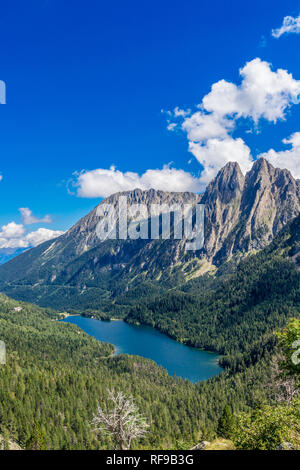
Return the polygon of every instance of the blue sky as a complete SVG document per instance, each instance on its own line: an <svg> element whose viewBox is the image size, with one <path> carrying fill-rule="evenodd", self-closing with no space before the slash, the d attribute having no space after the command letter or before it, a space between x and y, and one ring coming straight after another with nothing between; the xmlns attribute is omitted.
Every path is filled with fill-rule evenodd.
<svg viewBox="0 0 300 470"><path fill-rule="evenodd" d="M300 13L300 0L280 2L252 0L248 2L219 0L201 1L197 0L123 1L106 2L89 0L83 1L36 0L12 1L1 4L0 27L0 79L6 82L8 103L0 106L0 171L2 178L0 185L1 206L0 227L13 221L18 225L24 224L19 208L30 208L36 219L28 219L22 234L44 227L51 230L65 230L96 205L102 193L95 191L95 184L102 181L103 174L87 173L80 181L74 172L91 172L98 169L107 170L113 165L117 169L105 174L105 185L110 187L110 178L129 184L139 181L146 186L154 181L182 181L191 172L191 189L196 190L203 166L188 147L190 137L181 125L198 111L196 107L210 91L213 84L223 79L240 87L242 79L238 71L256 58L271 64L270 69L275 73L280 67L293 75L288 87L293 89L284 109L284 120L277 114L266 119L262 112L254 123L254 111L244 111L244 117L235 120L232 134L235 139L240 137L251 152L252 160L271 149L286 150L292 145L281 141L300 131L300 106L296 105L297 88L300 77L300 35L296 27L277 38L271 35L272 29L280 27L288 14L297 19ZM177 107L191 112L176 119L173 111ZM147 170L161 169L168 164L165 173L148 173L141 179ZM41 221L47 213L51 216L52 224ZM171 168L186 172L171 174ZM200 188L206 186L203 172ZM178 125L171 130L166 129L168 124ZM99 197L79 197L95 194ZM123 175L129 171L136 175ZM299 145L295 136L294 145Z"/></svg>

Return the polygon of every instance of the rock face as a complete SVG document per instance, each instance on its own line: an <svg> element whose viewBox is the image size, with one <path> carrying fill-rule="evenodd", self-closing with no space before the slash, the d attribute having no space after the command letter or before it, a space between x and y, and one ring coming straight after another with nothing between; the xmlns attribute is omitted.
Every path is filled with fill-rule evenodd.
<svg viewBox="0 0 300 470"><path fill-rule="evenodd" d="M116 210L117 218L116 222L118 223L118 205L120 196L126 196L128 203L128 207L134 204L146 204L149 213L152 204L164 204L171 205L180 204L180 205L189 203L196 204L202 197L190 192L176 193L157 191L153 189L146 191L139 189L134 189L136 190L117 193L110 196L100 203L94 210L84 217L67 232L56 240L53 243L47 254L61 250L64 252L65 247L69 246L68 255L69 259L73 259L74 256L79 256L88 250L97 246L101 243L96 233L96 227L99 221L99 217L97 214L97 208L103 204L111 204Z"/></svg>
<svg viewBox="0 0 300 470"><path fill-rule="evenodd" d="M0 279L7 281L28 280L32 283L46 282L52 284L68 282L76 276L76 271L85 272L87 278L91 278L91 270L102 271L121 269L133 260L147 244L152 247L156 240L113 240L101 241L97 235L96 228L100 219L97 213L98 207L104 204L110 204L116 209L116 215L120 196L127 196L128 206L135 204L146 204L149 212L151 204L164 204L171 205L195 204L201 200L201 196L190 192L174 193L152 190L144 191L136 189L132 191L117 193L106 198L88 214L77 222L73 227L64 234L56 239L46 242L31 250L27 251L20 256L11 260L11 264L5 263L0 274ZM174 252L178 250L178 241L173 239ZM118 225L118 216L116 221Z"/></svg>
<svg viewBox="0 0 300 470"><path fill-rule="evenodd" d="M204 250L205 254L209 259L213 259L219 252L233 229L239 222L241 214L240 209L243 192L244 191L245 179L238 164L230 162L220 171L215 179L209 184L201 201L205 206L205 243ZM228 254L231 254L232 249L229 249Z"/></svg>
<svg viewBox="0 0 300 470"><path fill-rule="evenodd" d="M193 450L205 450L206 447L210 445L210 442L208 441L202 441L197 444L197 445L190 449Z"/></svg>
<svg viewBox="0 0 300 470"><path fill-rule="evenodd" d="M288 221L297 216L300 211L300 186L288 170L276 169L264 159L259 159L253 165L252 169L246 174L245 179L237 163L229 163L221 170L215 179L208 187L202 201L206 204L207 218L207 228L205 249L208 257L215 262L225 259L237 252L247 252L254 249L260 249L267 245Z"/></svg>
<svg viewBox="0 0 300 470"><path fill-rule="evenodd" d="M283 442L278 446L277 450L294 450L294 446L289 442Z"/></svg>
<svg viewBox="0 0 300 470"><path fill-rule="evenodd" d="M138 275L150 279L158 279L162 274L175 267L187 275L187 265L194 263L204 271L212 265L218 266L233 255L246 253L251 250L258 250L266 246L286 223L300 213L300 183L294 179L288 170L276 169L264 159L258 159L251 169L244 177L237 163L228 163L208 186L204 194L178 193L150 190L146 191L136 190L112 195L99 204L112 204L116 209L120 196L127 196L128 204L145 203L149 209L151 204L192 204L201 203L205 205L205 241L203 249L189 253L185 249L186 240L112 240L100 241L96 233L96 227L99 221L96 208L61 236L24 253L0 267L0 288L8 294L22 299L39 302L43 295L39 286L52 286L55 293L54 286L73 286L86 296L89 288L108 288L110 283L116 286L116 276L123 276L127 283ZM23 292L33 287L37 293L28 298Z"/></svg>
<svg viewBox="0 0 300 470"><path fill-rule="evenodd" d="M6 443L4 439L0 434L0 450L18 450L18 451L23 449L15 442L11 440L8 440Z"/></svg>

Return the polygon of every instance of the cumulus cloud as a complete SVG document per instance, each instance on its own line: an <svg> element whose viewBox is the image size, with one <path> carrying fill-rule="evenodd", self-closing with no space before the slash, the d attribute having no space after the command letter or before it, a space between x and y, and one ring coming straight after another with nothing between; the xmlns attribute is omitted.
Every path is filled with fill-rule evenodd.
<svg viewBox="0 0 300 470"><path fill-rule="evenodd" d="M178 192L189 191L199 192L202 188L198 178L187 172L173 168L166 164L162 169L149 169L141 175L135 172L122 172L118 170L113 166L108 169L97 169L89 171L84 171L75 175L75 180L72 185L76 187L77 196L94 198L99 197L106 197L117 192L132 190L138 188L145 190L151 188L159 190L172 191Z"/></svg>
<svg viewBox="0 0 300 470"><path fill-rule="evenodd" d="M214 113L209 114L205 114L203 111L195 112L192 116L184 120L181 127L187 134L189 141L196 142L200 142L205 141L212 138L225 138L228 136L228 132L234 127L234 122L221 116L219 116Z"/></svg>
<svg viewBox="0 0 300 470"><path fill-rule="evenodd" d="M46 241L50 240L59 236L63 234L64 233L63 231L59 231L51 230L44 228L39 228L38 230L31 232L26 235L26 241L28 242L28 246L30 247L34 247Z"/></svg>
<svg viewBox="0 0 300 470"><path fill-rule="evenodd" d="M261 119L273 123L285 119L287 110L294 104L299 103L300 91L300 81L295 79L286 70L280 69L273 71L270 63L255 58L240 69L241 83L237 85L225 80L221 80L213 84L209 93L204 97L194 113L188 112L179 114L176 107L173 113L173 121L186 133L190 151L204 168L199 180L203 184L207 184L228 161L237 161L244 172L249 169L253 161L250 150L242 138L235 138L231 135L236 130L238 120L243 119L252 122L255 128ZM172 123L172 120L168 120L168 129Z"/></svg>
<svg viewBox="0 0 300 470"><path fill-rule="evenodd" d="M207 185L216 175L220 168L222 168L226 163L234 161L239 163L241 170L245 173L250 169L253 162L249 148L241 138L234 139L230 137L222 139L209 139L204 146L194 142L189 142L189 149L197 159L202 164L204 169L201 174L200 181L201 185Z"/></svg>
<svg viewBox="0 0 300 470"><path fill-rule="evenodd" d="M263 157L269 160L271 164L282 169L286 168L290 170L296 179L300 179L300 132L293 133L288 139L284 139L283 143L291 146L291 149L276 152L274 149L271 149L267 152L260 155L260 157Z"/></svg>
<svg viewBox="0 0 300 470"><path fill-rule="evenodd" d="M37 230L26 234L26 230L23 224L16 224L15 222L11 222L6 225L2 226L0 233L0 249L11 248L11 249L26 248L35 247L41 243L57 237L64 233L60 231L49 230L44 228L40 228Z"/></svg>
<svg viewBox="0 0 300 470"><path fill-rule="evenodd" d="M189 150L201 164L200 177L196 177L189 173L166 165L161 169L148 169L141 175L135 172L121 172L113 166L108 169L96 169L75 174L72 183L78 197L106 197L113 193L139 188L144 189L154 188L169 191L189 191L200 192L225 164L231 161L237 161L244 173L249 170L254 160L249 148L243 139L234 135L242 120L250 128L245 132L252 132L257 130L261 120L275 124L280 120L285 120L287 112L292 105L299 103L300 95L300 80L296 80L288 71L281 69L273 70L271 64L257 58L245 64L239 71L241 79L239 85L222 79L213 84L209 93L205 95L194 111L190 109L185 110L177 107L172 111L160 110L166 117L168 130L173 131L178 128L185 133L187 137ZM295 165L291 162L291 168Z"/></svg>
<svg viewBox="0 0 300 470"><path fill-rule="evenodd" d="M247 117L252 118L256 124L261 117L275 124L278 119L284 119L286 109L299 101L300 89L300 81L294 79L292 75L285 70L279 68L276 72L272 71L270 64L258 58L256 58L244 66L240 71L242 82L238 85L222 80L213 85L210 93L203 98L203 108L207 111L221 117L230 116L234 118Z"/></svg>
<svg viewBox="0 0 300 470"><path fill-rule="evenodd" d="M280 38L282 35L287 34L292 34L290 33L296 34L300 34L300 15L297 17L287 16L284 18L282 26L280 28L274 29L272 31L272 36L275 38Z"/></svg>
<svg viewBox="0 0 300 470"><path fill-rule="evenodd" d="M21 238L25 233L25 229L23 225L21 224L16 224L15 222L11 222L6 225L2 226L2 228L0 234L0 238L13 239Z"/></svg>
<svg viewBox="0 0 300 470"><path fill-rule="evenodd" d="M32 211L28 208L20 208L19 210L21 214L23 222L26 225L34 224L39 223L52 223L52 220L50 216L48 215L42 218L38 218L33 215Z"/></svg>

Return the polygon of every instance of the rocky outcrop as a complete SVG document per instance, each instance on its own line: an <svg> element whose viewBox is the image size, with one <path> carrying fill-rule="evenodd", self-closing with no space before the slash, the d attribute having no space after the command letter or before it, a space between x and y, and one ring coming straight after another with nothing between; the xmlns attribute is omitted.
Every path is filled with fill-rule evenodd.
<svg viewBox="0 0 300 470"><path fill-rule="evenodd" d="M207 258L212 259L219 251L232 230L238 223L241 215L240 208L244 187L245 179L237 163L228 163L218 174L216 178L209 184L201 201L205 206L205 242L204 251Z"/></svg>
<svg viewBox="0 0 300 470"><path fill-rule="evenodd" d="M13 441L8 439L9 440L4 439L3 436L0 435L0 451L3 450L22 450L22 449L17 443Z"/></svg>
<svg viewBox="0 0 300 470"><path fill-rule="evenodd" d="M288 170L276 169L264 159L259 159L254 163L252 168L244 178L237 164L227 164L219 173L213 182L209 185L203 198L207 208L207 222L208 226L205 245L207 256L217 263L229 257L234 253L260 249L267 245L286 223L298 215L300 211L300 190L299 185Z"/></svg>
<svg viewBox="0 0 300 470"><path fill-rule="evenodd" d="M208 441L202 441L200 442L195 446L190 449L191 450L205 450L206 447L210 445L210 442Z"/></svg>

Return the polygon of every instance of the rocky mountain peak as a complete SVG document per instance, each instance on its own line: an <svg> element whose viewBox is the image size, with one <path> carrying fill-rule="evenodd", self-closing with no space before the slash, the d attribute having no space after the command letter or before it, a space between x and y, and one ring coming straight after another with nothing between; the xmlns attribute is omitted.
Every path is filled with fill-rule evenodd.
<svg viewBox="0 0 300 470"><path fill-rule="evenodd" d="M229 162L219 171L217 175L208 186L203 197L203 203L218 199L224 203L229 203L232 199L236 198L237 194L241 193L243 189L245 180L244 176L237 162Z"/></svg>
<svg viewBox="0 0 300 470"><path fill-rule="evenodd" d="M245 180L244 176L237 162L229 162L220 170L214 180L208 186L203 196L202 203L205 204L205 249L207 256L213 258L216 253L220 250L222 245L232 229L237 223L240 216L240 206Z"/></svg>
<svg viewBox="0 0 300 470"><path fill-rule="evenodd" d="M253 249L259 249L269 243L282 227L290 220L298 215L300 210L300 191L296 181L288 170L284 169L275 168L266 160L260 157L253 165L250 171L246 174L243 194L240 209L240 220L239 229L233 250L247 251Z"/></svg>
<svg viewBox="0 0 300 470"><path fill-rule="evenodd" d="M270 162L266 159L262 157L260 158L258 158L253 164L251 170L247 173L261 173L259 172L266 173L272 173L275 169Z"/></svg>
<svg viewBox="0 0 300 470"><path fill-rule="evenodd" d="M75 224L71 229L61 236L24 253L0 267L0 281L5 283L14 282L16 289L30 281L33 286L51 286L54 290L55 285L70 286L82 294L81 286L90 286L92 290L100 288L104 278L109 283L112 276L142 276L152 278L161 275L161 269L167 272L175 266L177 270L182 269L186 274L190 261L201 270L210 268L212 264L217 266L232 256L263 248L269 243L285 224L300 213L300 187L289 171L275 168L264 159L258 159L244 178L238 164L234 162L227 163L208 186L203 195L186 192L172 192L136 189L111 195L99 204L111 203L117 208L120 196L126 196L128 204L143 203L148 207L152 204L171 204L201 203L205 204L205 229L204 246L202 250L187 253L185 246L186 240L113 240L101 241L96 235L96 226L98 222L97 207ZM66 296L71 292L66 287Z"/></svg>

